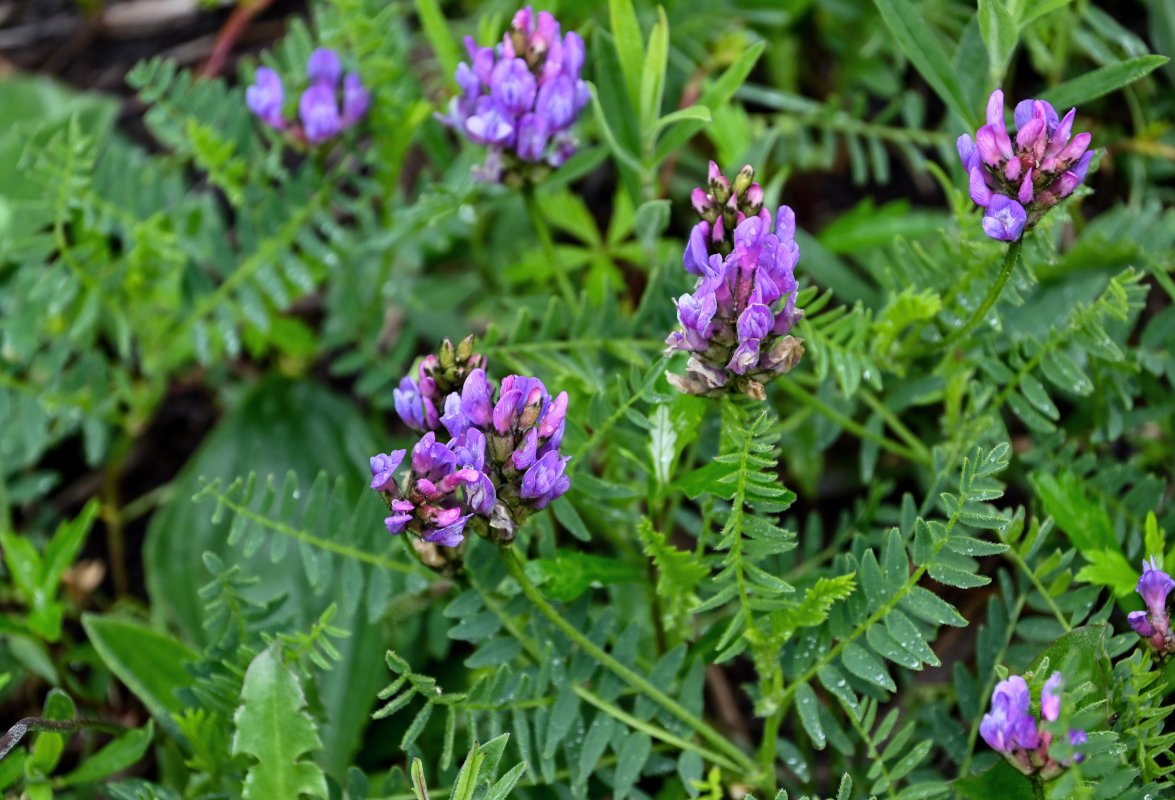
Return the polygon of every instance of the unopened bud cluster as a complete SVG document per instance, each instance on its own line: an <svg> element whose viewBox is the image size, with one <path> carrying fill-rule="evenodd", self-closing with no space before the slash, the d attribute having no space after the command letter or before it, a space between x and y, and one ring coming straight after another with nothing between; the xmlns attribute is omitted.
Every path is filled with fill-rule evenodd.
<svg viewBox="0 0 1175 800"><path fill-rule="evenodd" d="M406 449L371 458L372 488L380 492L392 513L384 522L392 535L408 531L424 542L452 548L462 544L467 526L499 545L511 543L522 521L566 492L571 482L564 469L569 457L559 454L568 402L566 391L553 398L539 379L515 375L505 377L496 391L485 375L485 358L474 353L472 336L455 348L446 340L439 355L424 358L416 379L407 376L394 393L397 412L406 425L426 432L412 450L411 469L400 483L395 475L407 453ZM443 445L437 435L447 438Z"/></svg>
<svg viewBox="0 0 1175 800"><path fill-rule="evenodd" d="M754 169L748 164L743 167L732 182L722 175L716 162L710 161L707 187L696 187L691 194L691 204L701 220L691 229L690 245L685 254L685 268L700 275L700 270L696 268L697 260L703 249L709 255L729 255L733 248L733 231L745 219L758 216L769 226L771 221L769 213L763 208L764 190L754 179ZM690 259L696 263L692 269Z"/></svg>
<svg viewBox="0 0 1175 800"><path fill-rule="evenodd" d="M585 57L584 41L574 30L563 36L559 24L547 10L535 15L529 5L515 13L511 29L496 48L478 47L470 36L464 40L471 61L459 63L454 76L462 92L452 100L448 113L436 117L475 143L489 148L485 162L474 174L479 180L517 185L536 182L551 169L562 165L576 150L576 140L569 130L590 97L587 85L580 77Z"/></svg>
<svg viewBox="0 0 1175 800"><path fill-rule="evenodd" d="M1070 109L1062 120L1048 101L1028 99L1016 105L1013 116L1018 131L1013 141L1004 123L1004 93L997 89L990 97L986 111L986 125L977 130L974 142L966 133L958 138L957 147L962 162L969 175L969 191L974 202L985 209L983 225L986 234L995 240L1016 241L1050 209L1074 191L1084 178L1093 154L1089 149L1090 133L1071 134L1076 109Z"/></svg>
<svg viewBox="0 0 1175 800"><path fill-rule="evenodd" d="M301 94L298 105L299 121L286 120L284 109L284 91L281 77L269 67L257 67L254 84L246 88L246 104L250 111L272 128L285 132L296 141L312 144L317 144L336 136L359 121L366 113L370 104L370 93L363 85L357 73L350 72L343 76L341 62L336 52L321 47L312 53L307 62L308 87Z"/></svg>
<svg viewBox="0 0 1175 800"><path fill-rule="evenodd" d="M708 192L696 188L692 201L702 220L694 227L682 262L687 272L699 276L692 294L684 294L676 301L680 328L667 338L666 355L678 350L690 353L685 376L668 373L669 383L684 393L708 396L742 393L759 400L765 397L764 383L794 368L803 353L802 340L788 334L804 313L795 307L797 285L793 274L800 252L794 240L795 214L787 205L776 210L773 232L771 215L762 207L762 190L753 181L753 170L747 165L730 185L712 162Z"/></svg>

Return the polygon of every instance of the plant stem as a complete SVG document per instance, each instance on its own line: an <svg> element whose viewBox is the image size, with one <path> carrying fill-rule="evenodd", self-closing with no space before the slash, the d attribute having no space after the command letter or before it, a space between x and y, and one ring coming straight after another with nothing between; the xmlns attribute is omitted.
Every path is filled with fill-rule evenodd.
<svg viewBox="0 0 1175 800"><path fill-rule="evenodd" d="M928 464L933 460L930 452L919 438L903 423L899 417L878 398L869 391L862 387L857 393L864 403L877 413L896 434L904 442Z"/></svg>
<svg viewBox="0 0 1175 800"><path fill-rule="evenodd" d="M889 439L883 435L876 434L853 420L837 411L819 399L816 395L806 391L791 380L785 379L775 382L790 396L820 413L847 430L860 437L874 442L881 447L907 459L928 466L932 465L929 454L917 452Z"/></svg>
<svg viewBox="0 0 1175 800"><path fill-rule="evenodd" d="M501 547L499 552L507 569L517 582L525 595L534 605L537 610L586 653L641 693L656 702L679 719L691 727L694 731L737 765L748 778L759 773L756 763L726 738L655 686L645 677L637 673L607 653L572 625L554 609L525 573L524 568L516 553L510 547Z"/></svg>
<svg viewBox="0 0 1175 800"><path fill-rule="evenodd" d="M545 217L538 204L533 185L527 184L522 190L522 194L530 221L540 241L546 258L553 272L560 291L570 308L574 309L576 304L575 292L567 275L563 264L555 250L553 239Z"/></svg>
<svg viewBox="0 0 1175 800"><path fill-rule="evenodd" d="M117 723L87 718L76 718L68 720L59 720L36 717L26 717L13 724L4 735L0 737L0 760L3 760L16 744L30 731L47 731L65 733L70 733L86 728L117 734L127 731L127 727Z"/></svg>
<svg viewBox="0 0 1175 800"><path fill-rule="evenodd" d="M911 355L915 357L941 351L965 337L976 325L980 323L999 298L1018 262L1023 244L1023 238L1010 244L998 276L981 304L966 322L941 341L914 350Z"/></svg>

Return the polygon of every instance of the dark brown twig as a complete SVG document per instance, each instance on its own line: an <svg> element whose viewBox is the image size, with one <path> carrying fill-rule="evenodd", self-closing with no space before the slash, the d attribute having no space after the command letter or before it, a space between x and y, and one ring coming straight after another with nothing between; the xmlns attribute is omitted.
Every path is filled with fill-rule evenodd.
<svg viewBox="0 0 1175 800"><path fill-rule="evenodd" d="M201 77L207 79L216 77L222 69L236 42L241 36L251 20L271 4L274 0L242 0L232 12L218 34L208 59L200 73Z"/></svg>
<svg viewBox="0 0 1175 800"><path fill-rule="evenodd" d="M56 720L37 717L26 717L14 724L0 739L0 760L1 762L29 731L46 731L64 733L71 733L83 729L93 729L111 733L120 733L127 730L126 726L101 720L85 718L75 718L71 720Z"/></svg>

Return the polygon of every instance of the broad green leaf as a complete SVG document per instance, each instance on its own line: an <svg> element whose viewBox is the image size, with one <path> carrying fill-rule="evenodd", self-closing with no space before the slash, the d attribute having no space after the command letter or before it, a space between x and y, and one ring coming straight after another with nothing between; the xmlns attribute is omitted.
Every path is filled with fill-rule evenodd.
<svg viewBox="0 0 1175 800"><path fill-rule="evenodd" d="M949 60L943 50L935 32L929 26L924 15L908 0L874 0L884 20L903 51L918 71L944 102L962 121L970 123L977 120L983 109L969 109L966 96L956 77Z"/></svg>
<svg viewBox="0 0 1175 800"><path fill-rule="evenodd" d="M580 700L569 684L559 694L552 708L548 723L544 743L543 752L546 757L551 757L555 755L556 749L580 719Z"/></svg>
<svg viewBox="0 0 1175 800"><path fill-rule="evenodd" d="M1086 681L1092 682L1097 688L1095 699L1105 698L1111 676L1109 658L1106 652L1107 625L1101 624L1078 627L1061 636L1039 653L1029 666L1030 673L1038 670L1043 660L1047 657L1050 671L1063 670L1068 686L1076 686Z"/></svg>
<svg viewBox="0 0 1175 800"><path fill-rule="evenodd" d="M193 685L194 681L183 665L197 661L197 655L177 640L134 622L85 613L81 619L87 637L108 669L132 691L171 736L180 737L171 715L182 711L184 705L175 695L175 690Z"/></svg>
<svg viewBox="0 0 1175 800"><path fill-rule="evenodd" d="M991 581L990 577L946 564L934 562L930 566L928 572L933 579L947 585L962 588L971 588L986 585Z"/></svg>
<svg viewBox="0 0 1175 800"><path fill-rule="evenodd" d="M995 765L980 775L957 779L951 785L960 796L969 800L991 800L995 798L1002 800L1031 800L1035 797L1030 780L1002 759L997 759Z"/></svg>
<svg viewBox="0 0 1175 800"><path fill-rule="evenodd" d="M234 716L235 731L231 744L231 752L235 755L243 754L255 758L257 762L248 768L242 790L243 800L271 800L275 798L295 798L306 795L325 799L328 795L325 776L320 767L311 760L309 754L322 748L314 720L304 710L306 702L298 679L282 661L279 644L275 643L255 657L246 672L241 692L241 703Z"/></svg>
<svg viewBox="0 0 1175 800"><path fill-rule="evenodd" d="M907 668L921 670L921 661L892 637L885 628L879 625L872 625L866 629L866 641L875 652L885 658Z"/></svg>
<svg viewBox="0 0 1175 800"><path fill-rule="evenodd" d="M102 780L116 773L129 768L141 759L150 745L154 730L154 721L149 719L147 724L142 728L131 730L119 736L96 752L86 757L78 768L60 778L61 783L70 786Z"/></svg>
<svg viewBox="0 0 1175 800"><path fill-rule="evenodd" d="M202 486L200 479L229 481L250 474L285 476L291 468L297 472L306 491L317 472L346 477L336 500L357 511L343 528L329 535L365 551L402 557L401 544L389 538L381 522L386 511L362 479L370 455L389 449L390 441L380 444L362 414L349 402L310 380L271 378L256 383L220 420L172 483L177 498L192 497ZM281 608L291 629L308 630L335 598L328 593L317 594L307 583L302 555L297 547L288 547L281 561L272 564L268 546L244 559L240 545L230 546L227 540L232 513L213 523L209 503L165 503L151 518L143 553L152 610L179 631L183 639L199 646L207 645L210 632L203 627L204 610L198 591L208 580L208 572L200 566L204 552L213 552L226 563L239 564L243 573L261 579L251 590L251 599L264 603L284 596ZM324 751L321 762L330 774L344 774L375 703L383 675L369 667L381 659L386 649L382 620L369 621L361 608L353 614L342 612L333 623L353 634L338 644L343 660L322 677L318 691L330 725L323 726ZM405 590L404 576L384 572L392 595ZM250 508L261 506L260 489ZM265 537L280 535L266 530Z"/></svg>
<svg viewBox="0 0 1175 800"><path fill-rule="evenodd" d="M1040 98L1048 101L1062 111L1068 108L1077 106L1112 92L1141 78L1170 61L1168 57L1160 55L1146 55L1121 61L1101 67L1043 92Z"/></svg>
<svg viewBox="0 0 1175 800"><path fill-rule="evenodd" d="M933 666L939 666L940 662L912 621L898 610L894 609L885 616L884 621L887 629L893 639L922 661Z"/></svg>

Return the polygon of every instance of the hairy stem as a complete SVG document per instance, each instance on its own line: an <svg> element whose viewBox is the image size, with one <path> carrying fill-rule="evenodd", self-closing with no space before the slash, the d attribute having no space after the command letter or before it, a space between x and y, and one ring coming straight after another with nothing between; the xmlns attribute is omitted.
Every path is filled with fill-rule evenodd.
<svg viewBox="0 0 1175 800"><path fill-rule="evenodd" d="M999 274L981 304L966 322L943 340L915 350L911 355L915 356L926 355L937 352L945 351L948 347L964 338L975 326L981 322L999 298L1018 262L1023 245L1023 238L1009 245Z"/></svg>

